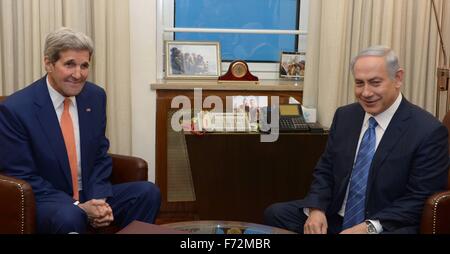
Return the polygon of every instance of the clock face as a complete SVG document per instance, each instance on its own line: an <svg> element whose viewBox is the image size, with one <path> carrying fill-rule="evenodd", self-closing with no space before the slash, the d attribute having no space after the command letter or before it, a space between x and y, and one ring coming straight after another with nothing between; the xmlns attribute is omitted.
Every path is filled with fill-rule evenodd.
<svg viewBox="0 0 450 254"><path fill-rule="evenodd" d="M245 63L241 62L235 62L231 67L231 71L232 75L238 78L241 78L245 76L247 72L247 67Z"/></svg>

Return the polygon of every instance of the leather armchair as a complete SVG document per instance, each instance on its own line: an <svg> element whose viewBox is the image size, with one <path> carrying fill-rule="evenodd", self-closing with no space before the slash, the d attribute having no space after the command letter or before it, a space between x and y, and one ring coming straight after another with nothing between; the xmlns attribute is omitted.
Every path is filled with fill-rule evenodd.
<svg viewBox="0 0 450 254"><path fill-rule="evenodd" d="M27 234L35 232L35 199L30 185L25 181L0 174L0 207L2 207L0 210L0 233L3 234L7 233L14 234Z"/></svg>
<svg viewBox="0 0 450 254"><path fill-rule="evenodd" d="M36 232L35 217L35 199L30 185L26 182L22 180L0 174L0 234L28 234ZM111 181L114 184L136 181L148 181L148 165L143 159L135 157L111 154L113 165ZM115 233L120 229L113 225L97 230L91 228L91 233Z"/></svg>
<svg viewBox="0 0 450 254"><path fill-rule="evenodd" d="M447 191L444 191L436 193L427 199L424 206L421 223L421 233L426 234L450 234L450 173L448 177ZM443 120L443 124L446 126L450 133L450 112L449 110ZM450 135L448 140L450 145ZM449 159L450 157L450 150L449 152Z"/></svg>
<svg viewBox="0 0 450 254"><path fill-rule="evenodd" d="M426 234L450 234L450 190L437 193L429 197L425 203L421 224L421 233Z"/></svg>

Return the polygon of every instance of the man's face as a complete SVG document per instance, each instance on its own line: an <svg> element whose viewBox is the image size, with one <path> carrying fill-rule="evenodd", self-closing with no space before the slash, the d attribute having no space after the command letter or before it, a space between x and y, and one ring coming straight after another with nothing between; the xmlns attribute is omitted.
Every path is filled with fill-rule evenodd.
<svg viewBox="0 0 450 254"><path fill-rule="evenodd" d="M48 79L51 86L62 95L66 97L76 96L80 93L84 86L89 73L90 58L88 50L68 50L60 52L60 56L59 60L52 64L46 56L44 62L48 75Z"/></svg>
<svg viewBox="0 0 450 254"><path fill-rule="evenodd" d="M403 79L403 70L399 69L397 72L394 80L390 79L384 57L370 56L365 56L358 59L354 66L355 90L355 95L361 105L368 114L376 115L383 112L393 104L399 94Z"/></svg>

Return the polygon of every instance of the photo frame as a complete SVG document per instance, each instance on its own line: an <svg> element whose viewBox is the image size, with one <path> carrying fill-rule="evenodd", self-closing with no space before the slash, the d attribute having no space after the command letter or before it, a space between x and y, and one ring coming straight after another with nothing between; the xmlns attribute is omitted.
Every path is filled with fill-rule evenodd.
<svg viewBox="0 0 450 254"><path fill-rule="evenodd" d="M282 78L303 79L305 74L306 58L306 52L286 52L282 51L280 55L280 59L279 74L280 78Z"/></svg>
<svg viewBox="0 0 450 254"><path fill-rule="evenodd" d="M166 64L165 75L166 79L217 79L221 74L221 67L220 42L182 41L166 41L165 44Z"/></svg>

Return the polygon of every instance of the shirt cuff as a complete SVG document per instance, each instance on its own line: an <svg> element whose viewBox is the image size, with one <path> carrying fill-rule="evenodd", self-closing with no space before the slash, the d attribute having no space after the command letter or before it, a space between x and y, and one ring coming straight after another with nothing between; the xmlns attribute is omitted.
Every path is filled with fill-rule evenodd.
<svg viewBox="0 0 450 254"><path fill-rule="evenodd" d="M73 204L76 206L77 206L81 203L79 201L75 201Z"/></svg>
<svg viewBox="0 0 450 254"><path fill-rule="evenodd" d="M308 208L303 208L303 211L306 216L309 217L310 209Z"/></svg>
<svg viewBox="0 0 450 254"><path fill-rule="evenodd" d="M383 232L383 229L381 224L379 220L367 220L369 221L373 224L376 229L377 234L379 234Z"/></svg>

